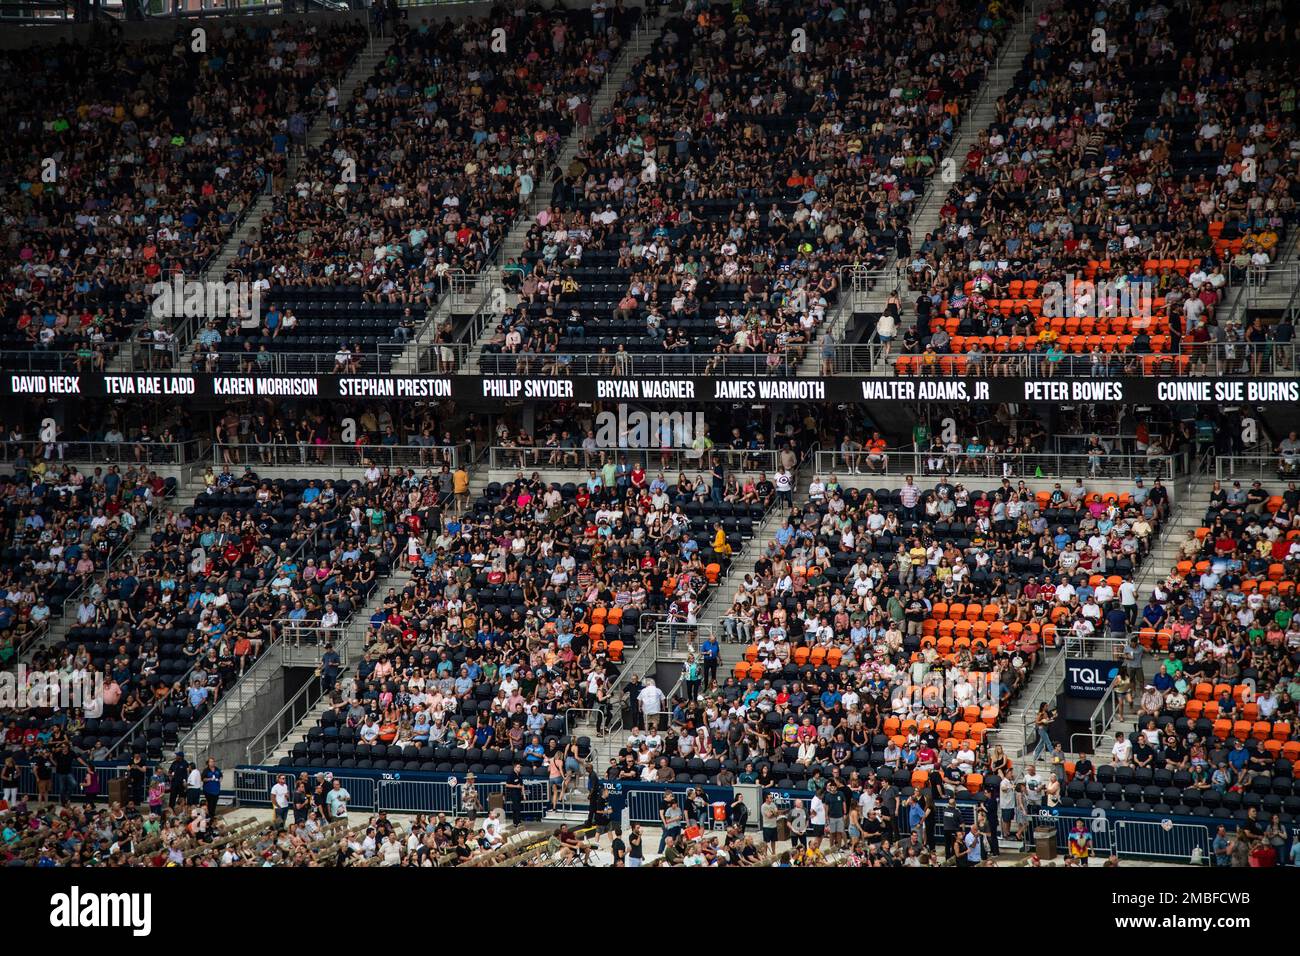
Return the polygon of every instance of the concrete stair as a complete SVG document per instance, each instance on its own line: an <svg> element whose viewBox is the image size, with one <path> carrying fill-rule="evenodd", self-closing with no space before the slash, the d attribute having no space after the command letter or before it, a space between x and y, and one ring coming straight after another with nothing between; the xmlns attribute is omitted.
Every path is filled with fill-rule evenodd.
<svg viewBox="0 0 1300 956"><path fill-rule="evenodd" d="M593 127L604 119L635 67L649 52L662 33L664 19L658 12L644 17L623 47L592 102L592 119ZM501 244L499 261L503 263L521 256L526 238L538 212L550 207L554 194L555 181L550 173L562 173L577 155L582 145L590 136L588 130L574 129L566 139L553 166L541 178L524 213L516 222ZM472 330L468 340L469 350L461 370L478 370L482 342L491 335L496 323L488 320L517 304L518 296L503 289L501 266L495 263L484 271L480 288L484 297L492 294L487 290L499 290L505 297L492 304L492 313ZM417 339L401 358L403 369L418 367L418 356L424 345ZM446 303L447 315L442 314L443 302L426 329L434 329L451 314L451 303Z"/></svg>
<svg viewBox="0 0 1300 956"><path fill-rule="evenodd" d="M969 148L977 142L997 116L997 100L1008 91L1029 50L1034 21L1030 16L1015 24L1003 45L996 62L989 72L978 96L969 111L962 117L955 137L944 157L954 161L960 179L960 169ZM914 249L928 235L940 226L940 211L947 193L940 170L940 180L927 189L912 220L911 226Z"/></svg>
<svg viewBox="0 0 1300 956"><path fill-rule="evenodd" d="M1189 488L1184 487L1177 496L1169 518L1158 540L1140 569L1137 581L1140 603L1145 603L1155 585L1164 580L1176 565L1178 552L1189 531L1194 531L1202 526L1205 514L1209 506L1212 478L1205 477Z"/></svg>
<svg viewBox="0 0 1300 956"><path fill-rule="evenodd" d="M995 118L997 100L1008 90L1029 49L1034 20L1031 14L1015 24L1003 44L996 62L989 71L979 93L970 108L960 119L957 133L941 161L939 169L928 182L909 224L913 249L918 248L926 235L935 231L940 226L940 214L949 186L943 175L943 162L951 158L958 172L968 151ZM837 311L826 327L837 342L845 315L854 312L878 313L883 311L892 292L905 284L906 263L898 262L892 253L885 269L895 269L897 282L879 281L868 291L840 299L848 306ZM820 368L820 351L812 348L800 368L800 375L818 375ZM881 356L870 372L875 375L887 374L886 362Z"/></svg>
<svg viewBox="0 0 1300 956"><path fill-rule="evenodd" d="M347 684L348 673L365 652L364 641L367 622L372 614L380 608L390 588L396 589L398 593L410 582L411 576L405 566L399 566L387 577L381 580L369 599L354 612L344 631L338 647L346 665L339 681ZM303 739L310 729L318 725L321 717L328 708L328 701L323 696L278 744L267 759L266 763L275 764L282 758L291 754L293 745Z"/></svg>
<svg viewBox="0 0 1300 956"><path fill-rule="evenodd" d="M303 739L311 728L317 726L329 706L326 698L322 697L308 712L306 716L298 723L290 734L286 735L270 756L264 761L268 765L277 765L283 757L291 756L293 745Z"/></svg>
<svg viewBox="0 0 1300 956"><path fill-rule="evenodd" d="M38 651L57 646L67 639L68 632L77 625L77 606L80 598L70 597L63 606L61 615L57 617L51 616L48 629L42 638L34 642L22 655L24 660L29 660ZM138 527L128 546L110 563L110 568L116 566L126 557L137 558L150 548L153 525L145 523L142 527ZM107 571L102 576L107 578Z"/></svg>
<svg viewBox="0 0 1300 956"><path fill-rule="evenodd" d="M1217 314L1241 322L1246 321L1248 309L1273 309L1280 310L1294 304L1291 298L1300 279L1300 230L1292 229L1291 233L1277 249L1271 266L1265 271L1261 271L1263 281L1235 284L1217 308Z"/></svg>
<svg viewBox="0 0 1300 956"><path fill-rule="evenodd" d="M1135 580L1138 587L1139 606L1145 604L1156 584L1164 580L1176 564L1178 551L1188 532L1200 528L1209 503L1212 479L1199 471L1189 479L1180 479L1174 494L1170 516L1151 552L1143 563ZM1039 702L1054 699L1060 680L1047 680L1050 661L1041 663L1029 686L1001 722L1002 733L996 734L996 742L1002 745L1013 761L1026 754L1017 733L1007 733L1006 729L1032 723ZM1113 720L1105 731L1130 733L1138 728L1130 714L1127 720ZM1154 652L1143 665L1148 674L1155 673L1163 659L1163 655ZM1109 761L1109 747L1098 743L1098 760Z"/></svg>
<svg viewBox="0 0 1300 956"><path fill-rule="evenodd" d="M271 648L255 661L204 717L180 736L177 748L188 754L206 755L210 752L215 741L225 740L240 717L241 713L273 685L279 676L280 665L278 648Z"/></svg>
<svg viewBox="0 0 1300 956"><path fill-rule="evenodd" d="M201 279L210 282L224 282L227 278L227 271L235 260L242 243L259 234L262 221L272 210L276 197L294 181L306 151L320 146L330 136L329 114L323 109L312 119L303 149L295 151L289 158L284 179L257 196L215 257L209 263ZM340 107L350 102L353 95L371 75L386 53L386 43L374 37L370 47L360 53L338 86ZM196 325L184 324L177 331L176 354L182 357L177 367L188 368L194 352L194 336L198 330ZM110 371L130 371L131 352L125 351L115 359L114 366L122 362L129 363L121 368L113 367Z"/></svg>

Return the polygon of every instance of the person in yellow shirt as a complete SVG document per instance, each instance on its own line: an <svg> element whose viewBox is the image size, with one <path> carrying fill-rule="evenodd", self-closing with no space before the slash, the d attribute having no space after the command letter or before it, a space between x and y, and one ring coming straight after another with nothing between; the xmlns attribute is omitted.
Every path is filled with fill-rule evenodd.
<svg viewBox="0 0 1300 956"><path fill-rule="evenodd" d="M468 507L469 474L462 464L453 472L453 490L457 511L463 511Z"/></svg>
<svg viewBox="0 0 1300 956"><path fill-rule="evenodd" d="M712 547L715 553L721 556L731 556L732 550L726 539L725 531L721 523L715 523L715 527Z"/></svg>

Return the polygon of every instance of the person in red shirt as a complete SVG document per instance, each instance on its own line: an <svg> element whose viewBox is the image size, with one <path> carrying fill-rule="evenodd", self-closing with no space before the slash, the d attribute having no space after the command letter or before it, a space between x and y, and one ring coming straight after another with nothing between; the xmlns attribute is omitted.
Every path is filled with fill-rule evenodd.
<svg viewBox="0 0 1300 956"><path fill-rule="evenodd" d="M923 742L917 752L916 769L927 771L932 771L938 768L938 754L927 742Z"/></svg>

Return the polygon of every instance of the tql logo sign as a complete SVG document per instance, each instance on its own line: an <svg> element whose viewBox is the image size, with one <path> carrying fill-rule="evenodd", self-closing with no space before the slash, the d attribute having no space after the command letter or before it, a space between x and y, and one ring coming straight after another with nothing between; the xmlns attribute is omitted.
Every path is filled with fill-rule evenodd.
<svg viewBox="0 0 1300 956"><path fill-rule="evenodd" d="M1088 659L1066 659L1066 692L1069 697L1098 699L1103 697L1111 682L1118 675L1118 666L1112 662Z"/></svg>

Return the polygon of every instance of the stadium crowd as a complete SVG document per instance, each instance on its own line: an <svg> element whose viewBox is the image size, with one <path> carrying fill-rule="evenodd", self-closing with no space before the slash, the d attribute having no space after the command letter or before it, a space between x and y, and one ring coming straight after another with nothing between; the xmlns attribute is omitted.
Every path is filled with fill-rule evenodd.
<svg viewBox="0 0 1300 956"><path fill-rule="evenodd" d="M1039 12L1026 60L1011 90L998 101L998 117L969 150L941 210L941 224L901 263L916 297L916 326L904 328L897 304L880 330L885 341L903 335L896 367L903 374L1054 374L1058 367L1090 375L1229 372L1258 374L1271 348L1289 365L1293 328L1289 322L1230 321L1216 312L1231 283L1243 282L1247 270L1268 265L1296 217L1298 143L1294 83L1255 65L1296 33L1294 18L1277 7L1261 10L1196 2L1183 16L1160 4L1099 3L1077 6L1053 2Z"/></svg>
<svg viewBox="0 0 1300 956"><path fill-rule="evenodd" d="M866 3L757 5L733 9L693 3L666 23L662 37L625 86L608 122L565 169L552 206L536 216L522 257L504 268L522 298L489 345L503 369L541 364L543 353L602 352L617 363L637 354L713 354L713 370L738 357L771 372L793 370L837 297L841 266L877 264L907 239L906 222L1007 30L1000 4L938 4L919 0L877 9Z"/></svg>
<svg viewBox="0 0 1300 956"><path fill-rule="evenodd" d="M293 143L300 143L312 113L324 105L330 88L363 45L367 31L357 23L286 22L275 25L212 26L204 49L191 49L188 30L166 40L130 40L105 34L94 41L35 46L6 52L0 60L6 133L0 152L0 167L17 186L6 199L6 304L0 350L66 352L79 370L102 369L115 347L144 322L168 336L173 319L151 315L151 284L179 273L195 279L271 180L284 174ZM102 78L89 93L82 81L87 74Z"/></svg>

